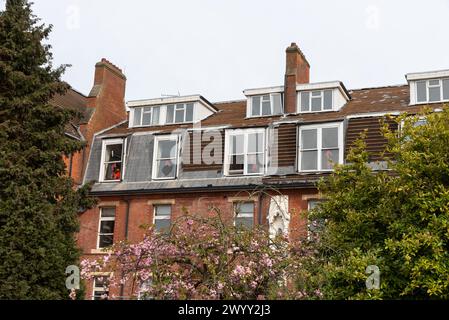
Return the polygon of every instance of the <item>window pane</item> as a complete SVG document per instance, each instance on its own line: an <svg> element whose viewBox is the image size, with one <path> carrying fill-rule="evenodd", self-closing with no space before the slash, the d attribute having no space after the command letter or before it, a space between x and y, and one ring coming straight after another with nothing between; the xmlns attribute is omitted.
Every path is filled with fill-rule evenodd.
<svg viewBox="0 0 449 320"><path fill-rule="evenodd" d="M99 276L94 278L94 287L96 288L107 287L109 284L109 280L107 276Z"/></svg>
<svg viewBox="0 0 449 320"><path fill-rule="evenodd" d="M242 202L240 203L236 203L235 206L235 210L236 214L253 214L254 212L254 203L252 202Z"/></svg>
<svg viewBox="0 0 449 320"><path fill-rule="evenodd" d="M155 208L155 212L156 216L170 216L171 214L171 205L156 205Z"/></svg>
<svg viewBox="0 0 449 320"><path fill-rule="evenodd" d="M151 123L151 107L147 107L143 108L142 125L150 125Z"/></svg>
<svg viewBox="0 0 449 320"><path fill-rule="evenodd" d="M120 180L121 178L121 162L117 162L119 163L108 163L104 166L106 166L105 171L106 169L104 180Z"/></svg>
<svg viewBox="0 0 449 320"><path fill-rule="evenodd" d="M258 152L263 152L263 134L261 133L250 133L252 134L248 134L248 151L249 153Z"/></svg>
<svg viewBox="0 0 449 320"><path fill-rule="evenodd" d="M440 91L440 87L429 87L429 101L433 102L434 101L439 101L441 100Z"/></svg>
<svg viewBox="0 0 449 320"><path fill-rule="evenodd" d="M426 102L427 100L426 86L426 82L424 81L420 81L418 82L417 83L417 101L420 102Z"/></svg>
<svg viewBox="0 0 449 320"><path fill-rule="evenodd" d="M113 233L114 231L114 222L113 220L111 221L101 221L100 224L100 233Z"/></svg>
<svg viewBox="0 0 449 320"><path fill-rule="evenodd" d="M104 295L108 296L108 291L94 291L94 300L107 300L107 296L105 299L103 299Z"/></svg>
<svg viewBox="0 0 449 320"><path fill-rule="evenodd" d="M445 100L449 100L449 79L445 79L444 81L443 79L443 99Z"/></svg>
<svg viewBox="0 0 449 320"><path fill-rule="evenodd" d="M271 113L271 109L270 96L268 95L266 95L262 97L262 115L270 115Z"/></svg>
<svg viewBox="0 0 449 320"><path fill-rule="evenodd" d="M155 230L162 233L166 233L169 232L171 224L171 220L169 219L156 219L155 222L154 226Z"/></svg>
<svg viewBox="0 0 449 320"><path fill-rule="evenodd" d="M323 128L322 131L322 148L338 148L338 128Z"/></svg>
<svg viewBox="0 0 449 320"><path fill-rule="evenodd" d="M231 173L243 173L244 166L243 161L244 163L244 156L242 155L232 155L230 161L230 165L229 170L233 172Z"/></svg>
<svg viewBox="0 0 449 320"><path fill-rule="evenodd" d="M162 178L171 178L175 177L176 167L176 162L172 160L168 159L166 160L159 160L157 163L157 169L158 167L157 173L157 177Z"/></svg>
<svg viewBox="0 0 449 320"><path fill-rule="evenodd" d="M312 93L312 97L321 97L321 91L313 91Z"/></svg>
<svg viewBox="0 0 449 320"><path fill-rule="evenodd" d="M106 148L106 155L105 160L106 162L117 161L121 161L122 153L122 144L116 144L112 145L107 145Z"/></svg>
<svg viewBox="0 0 449 320"><path fill-rule="evenodd" d="M113 235L100 235L99 238L99 248L103 248L108 247L113 245Z"/></svg>
<svg viewBox="0 0 449 320"><path fill-rule="evenodd" d="M183 105L178 104L177 106L176 104L175 119L175 123L185 122L184 121L184 115L185 111L183 107Z"/></svg>
<svg viewBox="0 0 449 320"><path fill-rule="evenodd" d="M252 97L252 108L251 115L254 116L259 116L260 114L260 103L261 97L259 96L254 96L256 97Z"/></svg>
<svg viewBox="0 0 449 320"><path fill-rule="evenodd" d="M317 147L317 129L308 129L306 130L302 130L301 133L301 149L316 149Z"/></svg>
<svg viewBox="0 0 449 320"><path fill-rule="evenodd" d="M247 156L247 171L249 174L258 173L262 173L263 171L263 154L251 154Z"/></svg>
<svg viewBox="0 0 449 320"><path fill-rule="evenodd" d="M133 126L138 126L142 123L140 123L141 118L142 108L134 108L134 115Z"/></svg>
<svg viewBox="0 0 449 320"><path fill-rule="evenodd" d="M317 168L317 151L305 151L301 152L301 170L316 170Z"/></svg>
<svg viewBox="0 0 449 320"><path fill-rule="evenodd" d="M154 125L159 125L160 121L159 119L160 117L160 107L153 107L152 114L152 120L151 124Z"/></svg>
<svg viewBox="0 0 449 320"><path fill-rule="evenodd" d="M311 104L311 110L314 111L321 111L321 107L322 99L321 97L313 97L312 95Z"/></svg>
<svg viewBox="0 0 449 320"><path fill-rule="evenodd" d="M115 217L115 208L101 208L101 217Z"/></svg>
<svg viewBox="0 0 449 320"><path fill-rule="evenodd" d="M429 86L439 86L439 80L429 80Z"/></svg>
<svg viewBox="0 0 449 320"><path fill-rule="evenodd" d="M235 226L237 227L252 228L254 223L253 222L253 218L247 217L236 217L235 220Z"/></svg>
<svg viewBox="0 0 449 320"><path fill-rule="evenodd" d="M176 156L176 141L172 140L161 140L159 141L158 142L158 159L173 158L177 157Z"/></svg>
<svg viewBox="0 0 449 320"><path fill-rule="evenodd" d="M174 105L169 105L167 106L166 123L173 123L174 119Z"/></svg>
<svg viewBox="0 0 449 320"><path fill-rule="evenodd" d="M323 150L322 153L322 169L332 169L334 164L337 164L339 160L339 150L337 149L334 149L330 150Z"/></svg>
<svg viewBox="0 0 449 320"><path fill-rule="evenodd" d="M277 115L278 114L282 114L282 107L281 94L274 94L272 95L273 107L273 114Z"/></svg>
<svg viewBox="0 0 449 320"><path fill-rule="evenodd" d="M193 104L190 103L186 105L186 117L185 121L189 122L192 121L193 121Z"/></svg>
<svg viewBox="0 0 449 320"><path fill-rule="evenodd" d="M301 110L302 112L306 112L310 110L309 101L310 93L308 92L302 92L301 95Z"/></svg>
<svg viewBox="0 0 449 320"><path fill-rule="evenodd" d="M331 90L325 90L324 93L324 100L323 109L326 110L331 110L332 108L332 97L333 91Z"/></svg>
<svg viewBox="0 0 449 320"><path fill-rule="evenodd" d="M232 136L231 137L231 147L230 149L232 154L242 154L244 151L244 136L242 135L234 135Z"/></svg>
<svg viewBox="0 0 449 320"><path fill-rule="evenodd" d="M309 200L308 203L308 210L312 210L318 206L322 201L320 200Z"/></svg>

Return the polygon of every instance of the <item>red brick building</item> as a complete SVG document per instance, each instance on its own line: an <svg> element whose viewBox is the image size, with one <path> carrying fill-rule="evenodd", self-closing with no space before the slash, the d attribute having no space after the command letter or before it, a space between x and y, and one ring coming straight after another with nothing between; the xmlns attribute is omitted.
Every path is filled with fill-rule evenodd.
<svg viewBox="0 0 449 320"><path fill-rule="evenodd" d="M116 113L108 118L108 125L115 122L115 127L101 131L97 123L83 133L92 142L83 182L94 181L92 192L100 201L97 207L80 214L81 228L78 240L86 258L100 255L114 242L127 239L133 242L141 240L143 236L142 224L152 225L158 230L169 226L172 220L188 211L193 214L211 215L211 207L218 207L238 224L252 225L265 224L272 233L284 232L292 238L307 236L308 228L307 210L321 198L315 187L318 179L331 173L333 163L344 163L348 150L361 131L368 129L366 140L372 166L380 171L384 168L381 156L385 142L380 131L380 120L403 112L416 113L426 104L437 110L449 97L449 71L414 73L406 75L407 85L349 90L339 81L309 83L310 65L297 45L293 43L286 49L286 71L283 86L243 90L245 100L213 103L199 95L150 99L128 102L129 114L126 122L120 122L126 113L123 104L124 76L108 64L99 65L104 70L94 79L112 91L99 99L95 85L91 93L96 97L87 106L104 110L113 106ZM88 283L88 298L103 293L101 283ZM126 288L110 288L110 293L120 296L129 296ZM394 121L389 120L392 128L396 127ZM239 207L239 214L235 215L235 207Z"/></svg>

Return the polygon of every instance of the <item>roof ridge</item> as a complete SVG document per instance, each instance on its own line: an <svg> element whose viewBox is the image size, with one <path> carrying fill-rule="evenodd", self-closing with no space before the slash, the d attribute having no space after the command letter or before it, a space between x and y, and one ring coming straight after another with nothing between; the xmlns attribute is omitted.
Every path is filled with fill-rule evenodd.
<svg viewBox="0 0 449 320"><path fill-rule="evenodd" d="M410 85L406 84L398 84L396 85L385 85L381 86L367 87L351 89L347 90L350 92L355 91L369 90L374 89L393 88L403 87L407 87Z"/></svg>

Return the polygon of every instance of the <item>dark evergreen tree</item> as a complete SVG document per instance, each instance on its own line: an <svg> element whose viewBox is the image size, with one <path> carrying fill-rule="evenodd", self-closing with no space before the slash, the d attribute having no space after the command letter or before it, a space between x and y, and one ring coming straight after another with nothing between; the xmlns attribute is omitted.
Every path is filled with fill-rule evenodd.
<svg viewBox="0 0 449 320"><path fill-rule="evenodd" d="M88 207L94 202L88 197L87 187L75 190L71 179L67 177L65 165L62 156L78 151L83 147L81 143L65 136L64 128L73 116L73 112L52 105L48 102L56 94L63 94L68 86L59 79L67 65L54 68L52 62L51 46L45 43L51 30L51 26L46 26L33 14L29 3L25 0L7 0L5 11L0 12L0 299L67 299L69 293L65 286L65 270L68 265L77 264L79 255L74 236L79 227L77 217L79 208Z"/></svg>

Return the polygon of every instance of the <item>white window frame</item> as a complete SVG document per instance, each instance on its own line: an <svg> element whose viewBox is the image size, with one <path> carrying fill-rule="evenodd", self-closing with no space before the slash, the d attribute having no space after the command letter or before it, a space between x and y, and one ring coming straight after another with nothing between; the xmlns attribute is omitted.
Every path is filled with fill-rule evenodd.
<svg viewBox="0 0 449 320"><path fill-rule="evenodd" d="M100 291L105 293L106 291L105 287L104 286L100 287L97 287L96 284L96 279L99 278L108 278L108 275L99 275L101 276L96 276L93 278L93 282L92 287L93 285L92 294L92 300L95 300L95 291ZM107 290L108 294L108 298L103 300L108 300L109 298L109 286Z"/></svg>
<svg viewBox="0 0 449 320"><path fill-rule="evenodd" d="M102 140L102 148L101 159L99 177L99 182L119 182L123 180L125 173L125 165L126 160L125 158L126 154L125 149L126 151L126 143L127 143L125 138L118 138L116 139L106 139ZM115 145L117 144L121 144L122 146L121 169L121 174L120 179L110 180L105 180L105 165L106 147L110 145Z"/></svg>
<svg viewBox="0 0 449 320"><path fill-rule="evenodd" d="M147 127L161 125L161 118L162 110L164 106L162 105L155 105L153 106L140 106L131 108L132 112L131 116L132 120L131 123L130 121L132 127ZM135 112L136 109L141 109L140 119L138 125L134 125L134 118L136 113ZM144 113L150 113L151 115L151 119L150 124L143 124L143 119ZM158 123L154 123L153 115L154 117L153 110L155 108L159 108L159 118L157 122ZM145 111L145 107L150 109L149 111Z"/></svg>
<svg viewBox="0 0 449 320"><path fill-rule="evenodd" d="M247 117L250 118L266 117L282 115L284 112L284 106L283 95L280 93L265 93L267 94L262 94L254 95L249 97L248 102ZM268 115L262 115L262 107L263 97L265 96L269 96L270 104L270 114ZM260 97L260 111L259 115L252 115L253 99L256 97ZM281 108L281 113L279 114L274 114L274 109L273 111L274 103L274 96L276 96L278 95L280 96Z"/></svg>
<svg viewBox="0 0 449 320"><path fill-rule="evenodd" d="M252 227L256 226L255 225L254 221L255 213L255 202L253 201L245 201L241 200L243 201L234 201L233 204L233 210L234 214L233 225L236 226L236 219L237 217L236 206L246 203L251 203L253 206L253 211L250 215L250 213L239 213L238 216L240 218L252 218Z"/></svg>
<svg viewBox="0 0 449 320"><path fill-rule="evenodd" d="M96 248L100 250L104 249L105 247L100 248L100 239L101 235L110 235L114 236L115 228L115 219L117 212L117 208L113 206L105 206L99 208L99 217L97 243ZM114 221L114 232L112 233L101 233L101 222L103 221ZM102 210L105 208L114 208L115 213L114 216L115 217L102 217Z"/></svg>
<svg viewBox="0 0 449 320"><path fill-rule="evenodd" d="M415 103L418 104L439 103L444 102L448 102L449 100L449 99L444 99L443 84L443 80L449 81L449 78L439 78L437 79L430 79L416 80L414 84L415 94ZM418 101L418 83L421 82L425 82L426 88L426 100L424 101ZM429 100L430 96L429 92L431 87L432 88L436 88L437 87L441 88L440 89L440 100L436 101L431 101ZM437 81L440 83L437 85L430 85L430 81Z"/></svg>
<svg viewBox="0 0 449 320"><path fill-rule="evenodd" d="M297 112L302 114L306 113L327 112L334 111L335 107L335 90L330 88L329 89L309 90L302 90L297 92ZM320 110L316 111L312 111L312 94L315 92L320 92L321 103ZM307 111L302 111L301 105L302 99L302 93L309 93L309 110ZM329 109L324 109L324 91L331 91L331 108Z"/></svg>
<svg viewBox="0 0 449 320"><path fill-rule="evenodd" d="M166 105L167 112L166 113L164 122L166 123L164 124L176 124L193 123L194 121L195 103L191 102L187 102L185 103L175 103ZM167 122L168 108L168 106L172 106L170 105L174 106L173 113L173 122ZM187 104L192 104L192 120L187 121L186 119L187 113ZM181 122L176 122L176 111L183 110L183 121ZM178 106L182 106L179 109Z"/></svg>
<svg viewBox="0 0 449 320"><path fill-rule="evenodd" d="M179 149L180 145L179 136L174 134L170 135L161 135L155 136L154 141L153 159L152 164L152 179L155 180L172 180L177 178L179 174ZM157 166L157 153L160 141L167 141L167 140L176 142L176 146L175 155L176 165L175 176L173 177L157 177L157 171L158 173Z"/></svg>
<svg viewBox="0 0 449 320"><path fill-rule="evenodd" d="M224 168L224 174L227 176L252 176L263 175L266 173L267 159L266 132L266 128L252 128L250 129L234 129L225 131L225 145ZM263 159L262 172L258 173L248 173L247 159L249 154L255 154L253 153L248 153L248 135L255 133L262 133L263 141L262 145L263 147ZM243 147L244 153L243 174L237 174L229 173L230 159L230 142L231 136L235 135L244 135L244 140Z"/></svg>
<svg viewBox="0 0 449 320"><path fill-rule="evenodd" d="M307 214L307 239L310 241L312 238L312 233L310 229L310 225L314 222L309 218L309 213L312 209L311 207L311 203L314 202L321 203L325 201L322 199L308 199L307 204L308 208L307 209L308 213ZM324 220L324 224L326 221L327 220Z"/></svg>
<svg viewBox="0 0 449 320"><path fill-rule="evenodd" d="M343 122L333 122L331 123L319 124L307 125L299 126L298 132L297 159L298 159L297 168L298 172L330 172L334 169L322 169L322 128L338 128L338 139L339 159L338 164L342 164L344 160L343 161L344 153ZM303 130L307 130L310 129L317 129L317 165L317 169L307 170L302 170L301 167L302 148L301 144L302 138L301 134Z"/></svg>
<svg viewBox="0 0 449 320"><path fill-rule="evenodd" d="M173 208L172 204L167 204L161 203L155 204L157 203L153 204L153 225L155 228L156 224L156 220L169 220L171 221L172 214L172 210ZM158 205L159 206L169 206L170 208L170 215L168 216L159 216L159 218L158 219L156 213Z"/></svg>

